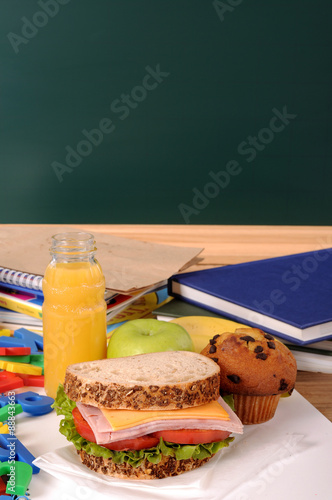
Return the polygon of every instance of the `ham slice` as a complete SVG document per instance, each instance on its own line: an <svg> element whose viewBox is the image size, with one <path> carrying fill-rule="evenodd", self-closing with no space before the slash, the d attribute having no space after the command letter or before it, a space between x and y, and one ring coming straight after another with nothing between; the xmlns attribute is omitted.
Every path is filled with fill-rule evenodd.
<svg viewBox="0 0 332 500"><path fill-rule="evenodd" d="M187 429L200 429L205 430L209 429L220 430L229 432L243 434L243 425L236 415L220 396L218 403L225 409L231 420L201 419L180 419L164 420L160 419L147 423L135 426L128 429L113 431L112 427L99 408L77 402L77 406L84 419L88 422L94 433L96 439L96 443L101 445L121 440L138 438L138 437L158 431L166 430Z"/></svg>
<svg viewBox="0 0 332 500"><path fill-rule="evenodd" d="M110 438L110 434L112 429L109 423L99 408L84 404L78 402L76 405L84 419L88 422L95 436L97 444L101 444L111 442Z"/></svg>

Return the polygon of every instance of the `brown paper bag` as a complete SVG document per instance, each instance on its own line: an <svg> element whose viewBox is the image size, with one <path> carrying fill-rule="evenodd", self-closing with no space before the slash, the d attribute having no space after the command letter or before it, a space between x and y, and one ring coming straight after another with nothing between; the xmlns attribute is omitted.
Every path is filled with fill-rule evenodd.
<svg viewBox="0 0 332 500"><path fill-rule="evenodd" d="M106 288L119 292L126 293L150 286L168 279L173 274L189 266L202 250L198 248L188 248L138 241L96 231L94 233L97 250L96 256L102 267L106 281ZM51 257L49 251L52 235L62 232L76 231L82 231L81 227L26 225L1 225L0 230L0 267L6 268L37 275L43 275Z"/></svg>

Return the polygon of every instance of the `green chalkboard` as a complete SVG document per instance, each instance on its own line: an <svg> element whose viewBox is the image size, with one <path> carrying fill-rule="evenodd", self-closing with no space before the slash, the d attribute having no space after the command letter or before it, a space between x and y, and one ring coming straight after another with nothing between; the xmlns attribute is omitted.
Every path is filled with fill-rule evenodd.
<svg viewBox="0 0 332 500"><path fill-rule="evenodd" d="M332 1L322 0L113 0L0 0L0 162L1 172L0 223L138 223L211 224L297 224L330 225L332 221L332 142L331 105Z"/></svg>

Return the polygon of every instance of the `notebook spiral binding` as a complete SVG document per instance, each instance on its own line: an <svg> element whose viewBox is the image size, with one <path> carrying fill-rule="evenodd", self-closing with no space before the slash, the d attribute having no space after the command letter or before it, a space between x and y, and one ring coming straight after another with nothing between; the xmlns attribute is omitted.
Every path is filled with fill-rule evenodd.
<svg viewBox="0 0 332 500"><path fill-rule="evenodd" d="M42 282L43 278L42 276L29 274L0 267L0 282L11 284L31 289L38 290L42 290Z"/></svg>

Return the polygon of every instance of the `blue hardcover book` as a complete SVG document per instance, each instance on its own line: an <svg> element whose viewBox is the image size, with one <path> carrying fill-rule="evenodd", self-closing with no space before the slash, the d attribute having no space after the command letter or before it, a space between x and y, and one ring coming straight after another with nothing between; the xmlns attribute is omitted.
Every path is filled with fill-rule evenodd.
<svg viewBox="0 0 332 500"><path fill-rule="evenodd" d="M223 315L232 319L263 330L299 344L303 344L332 338L332 248L233 265L174 275L168 280L168 294Z"/></svg>
<svg viewBox="0 0 332 500"><path fill-rule="evenodd" d="M2 289L6 289L19 292L22 293L30 293L42 298L43 298L43 292L42 290L29 288L13 284L9 284L0 282L0 286Z"/></svg>

